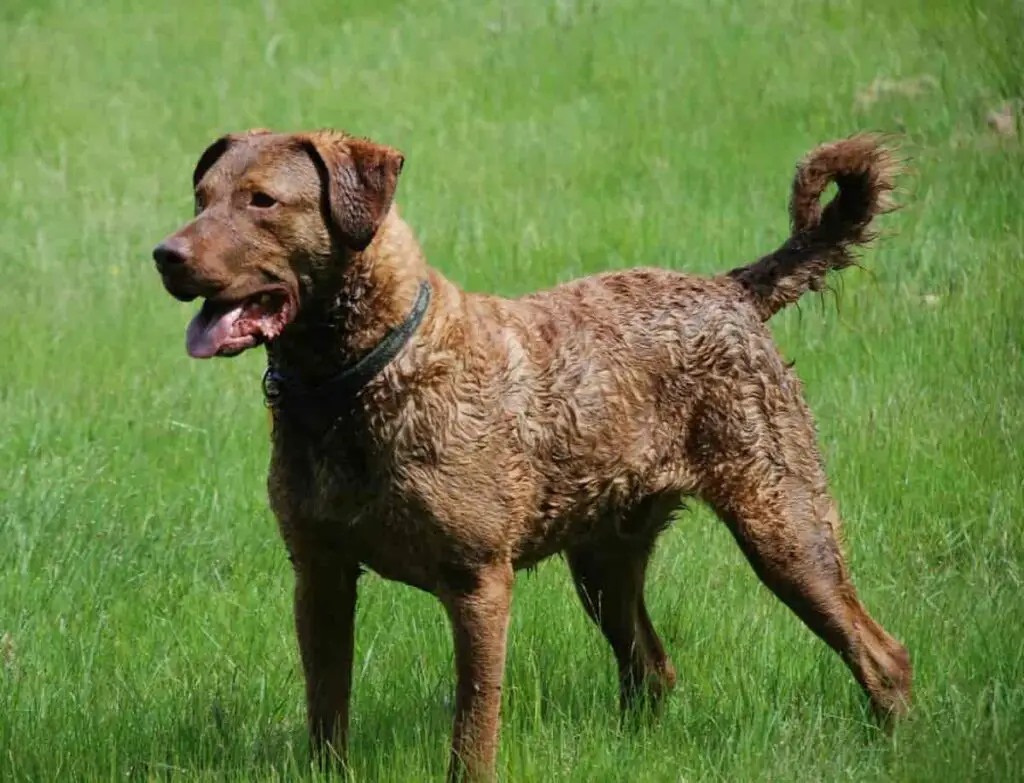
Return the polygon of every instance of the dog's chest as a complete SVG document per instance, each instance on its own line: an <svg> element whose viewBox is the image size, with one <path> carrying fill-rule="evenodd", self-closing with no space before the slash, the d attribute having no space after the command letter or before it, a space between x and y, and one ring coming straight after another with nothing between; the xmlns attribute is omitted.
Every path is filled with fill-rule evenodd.
<svg viewBox="0 0 1024 783"><path fill-rule="evenodd" d="M338 427L317 431L308 427L302 428L276 421L268 487L272 507L282 524L288 526L331 522L338 526L353 527L373 507L379 506L386 493L379 461L358 439L346 436Z"/></svg>
<svg viewBox="0 0 1024 783"><path fill-rule="evenodd" d="M386 460L362 446L359 442L336 432L315 437L303 432L301 437L276 431L268 486L270 501L287 545L294 555L300 550L314 548L321 554L330 553L358 562L385 577L430 590L436 581L435 563L443 557L432 555L441 548L437 528L428 524L429 515L423 514L418 496L395 477Z"/></svg>

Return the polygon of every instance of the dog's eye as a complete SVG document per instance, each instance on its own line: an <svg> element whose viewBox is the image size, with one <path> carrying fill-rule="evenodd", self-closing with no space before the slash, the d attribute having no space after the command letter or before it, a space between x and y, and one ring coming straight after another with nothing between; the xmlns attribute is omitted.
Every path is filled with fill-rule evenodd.
<svg viewBox="0 0 1024 783"><path fill-rule="evenodd" d="M250 205L259 208L269 208L275 205L277 202L272 196L260 191L255 191L251 194L250 201Z"/></svg>

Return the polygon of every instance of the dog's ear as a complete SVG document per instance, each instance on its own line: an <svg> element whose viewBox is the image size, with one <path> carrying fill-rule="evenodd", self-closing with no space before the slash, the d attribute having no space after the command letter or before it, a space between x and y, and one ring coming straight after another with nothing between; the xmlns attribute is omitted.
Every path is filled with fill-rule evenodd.
<svg viewBox="0 0 1024 783"><path fill-rule="evenodd" d="M270 130L263 128L254 128L239 134L227 134L219 138L207 147L198 160L192 175L193 189L195 189L208 171L227 150L234 141L243 139L247 137L271 134Z"/></svg>
<svg viewBox="0 0 1024 783"><path fill-rule="evenodd" d="M363 250L370 243L391 207L404 161L404 156L398 151L388 146L334 132L327 131L308 135L304 143L321 178L325 218L337 239L353 250Z"/></svg>
<svg viewBox="0 0 1024 783"><path fill-rule="evenodd" d="M208 171L227 150L230 145L231 141L230 137L226 135L219 138L207 147L201 155L194 169L192 176L193 189L197 188L200 182Z"/></svg>

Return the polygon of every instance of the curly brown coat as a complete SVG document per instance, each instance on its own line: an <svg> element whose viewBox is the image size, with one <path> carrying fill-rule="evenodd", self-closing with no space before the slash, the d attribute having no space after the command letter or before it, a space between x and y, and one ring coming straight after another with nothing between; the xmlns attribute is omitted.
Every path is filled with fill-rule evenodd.
<svg viewBox="0 0 1024 783"><path fill-rule="evenodd" d="M433 593L444 603L454 630L457 684L450 776L488 777L494 770L509 608L514 572L564 552L584 607L606 636L618 662L623 709L640 697L656 703L677 679L648 615L643 598L646 567L658 534L687 495L706 501L725 522L761 580L842 658L882 717L908 709L912 669L907 651L870 617L855 593L841 550L839 513L828 489L812 421L798 378L777 351L764 321L854 261L851 248L869 242L868 225L888 208L897 164L877 138L861 135L818 147L798 166L791 203L792 235L779 249L750 265L710 279L651 267L604 273L516 299L466 293L430 266L392 202L404 157L389 147L334 131L281 135L261 130L221 138L204 153L194 173L197 215L153 252L167 290L180 299L206 299L188 329L187 348L193 356L231 355L264 343L274 370L313 389L364 356L409 315L424 280L434 292L422 322L398 354L359 390L314 404L288 404L287 394L273 410L273 453L269 479L270 501L296 572L295 617L306 684L309 726L316 749L329 743L343 755L348 718L357 578L363 568ZM830 181L839 193L822 211L818 199Z"/></svg>

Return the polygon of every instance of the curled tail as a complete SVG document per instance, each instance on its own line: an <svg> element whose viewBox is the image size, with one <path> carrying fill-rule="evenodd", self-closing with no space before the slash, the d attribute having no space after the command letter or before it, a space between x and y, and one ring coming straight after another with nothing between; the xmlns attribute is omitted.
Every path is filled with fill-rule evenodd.
<svg viewBox="0 0 1024 783"><path fill-rule="evenodd" d="M846 139L824 144L813 150L798 164L790 204L792 234L780 248L750 265L732 270L727 275L743 286L764 321L811 290L822 290L827 272L842 269L856 262L851 248L869 243L875 236L868 228L874 217L895 209L891 194L900 165L876 135L860 134ZM835 181L839 192L823 209L819 199L829 183Z"/></svg>

